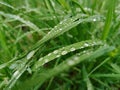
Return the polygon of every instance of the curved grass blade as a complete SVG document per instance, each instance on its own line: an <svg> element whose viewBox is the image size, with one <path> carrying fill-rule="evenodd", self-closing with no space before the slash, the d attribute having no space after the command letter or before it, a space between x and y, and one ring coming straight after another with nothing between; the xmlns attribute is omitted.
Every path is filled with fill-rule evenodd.
<svg viewBox="0 0 120 90"><path fill-rule="evenodd" d="M94 60L94 59L99 57L107 53L112 51L113 49L114 51L114 47L104 46L105 47L100 47L100 48L94 51L88 52L86 51L85 53L83 52L77 54L72 56L65 60L54 68L40 72L39 72L32 78L31 79L24 82L24 85L22 83L18 85L21 85L17 87L22 87L25 85L29 85L25 88L22 89L25 90L26 90L26 88L29 90L31 89L38 90L39 87L48 79L57 75L62 72L67 70L83 61L88 60ZM30 83L32 84L29 84Z"/></svg>
<svg viewBox="0 0 120 90"><path fill-rule="evenodd" d="M14 10L18 10L15 8L11 5L5 2L1 1L0 0L0 4L1 4L10 8Z"/></svg>
<svg viewBox="0 0 120 90"><path fill-rule="evenodd" d="M24 19L17 15L9 14L3 13L5 12L0 11L0 15L1 15L7 18L11 18L19 21L25 24L34 30L38 32L43 36L46 34L38 28L40 27L38 27L34 24L32 22L24 20Z"/></svg>
<svg viewBox="0 0 120 90"><path fill-rule="evenodd" d="M56 75L59 74L59 73L69 69L75 65L85 60L92 60L105 54L106 53L107 53L115 49L114 47L113 47L106 46L102 47L97 50L93 52L86 53L82 55L80 54L81 55L77 54L79 55L75 55L69 58L54 68L47 71L44 72L46 73L41 73L40 77L41 76L40 78L42 79L40 79L38 87L36 87L36 90L37 90L39 86L43 84L47 79ZM45 74L48 73L47 75Z"/></svg>
<svg viewBox="0 0 120 90"><path fill-rule="evenodd" d="M99 46L104 44L102 42L98 40L93 40L95 41L91 40L88 40L80 42L64 47L54 51L53 52L48 54L48 55L45 56L40 58L35 64L33 68L33 70L37 69L38 68L46 63L52 61L50 60L54 60L54 59L59 57L63 55L65 55L70 52L76 51L76 50L85 48L90 47Z"/></svg>
<svg viewBox="0 0 120 90"><path fill-rule="evenodd" d="M25 33L18 37L15 43L19 42L19 41L28 35L33 34L33 33L45 30L49 30L49 28L44 28L46 29L41 29L38 31L30 31Z"/></svg>
<svg viewBox="0 0 120 90"><path fill-rule="evenodd" d="M72 17L62 20L64 21L62 21L57 25L49 32L48 33L47 35L46 35L31 48L32 49L38 48L41 44L42 44L53 38L57 37L66 32L70 30L74 27L81 23L86 22L92 22L93 20L93 23L95 18L97 22L98 21L101 21L102 19L102 17L98 15L91 16L87 17L87 15L83 14L81 14L83 15L79 14L75 16L71 18Z"/></svg>

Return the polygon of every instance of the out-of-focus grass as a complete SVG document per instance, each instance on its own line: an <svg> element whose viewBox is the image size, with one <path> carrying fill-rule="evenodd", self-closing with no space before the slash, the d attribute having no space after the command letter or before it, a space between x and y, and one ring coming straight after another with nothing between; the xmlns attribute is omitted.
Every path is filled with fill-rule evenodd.
<svg viewBox="0 0 120 90"><path fill-rule="evenodd" d="M62 90L102 90L106 89L111 90L119 90L120 86L120 60L120 41L119 34L120 36L119 24L120 14L119 6L120 0L103 0L105 1L95 0L90 1L88 0L16 0L1 0L0 3L0 90Z"/></svg>

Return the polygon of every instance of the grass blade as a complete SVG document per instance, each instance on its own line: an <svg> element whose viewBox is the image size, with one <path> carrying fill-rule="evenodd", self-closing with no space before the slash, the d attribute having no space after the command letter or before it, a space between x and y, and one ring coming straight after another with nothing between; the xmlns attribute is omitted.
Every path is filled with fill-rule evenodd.
<svg viewBox="0 0 120 90"><path fill-rule="evenodd" d="M111 23L112 23L112 19L114 14L115 2L117 0L113 0L109 2L111 3L108 5L110 5L109 8L108 12L107 13L106 20L103 32L102 36L102 40L106 40L110 31Z"/></svg>

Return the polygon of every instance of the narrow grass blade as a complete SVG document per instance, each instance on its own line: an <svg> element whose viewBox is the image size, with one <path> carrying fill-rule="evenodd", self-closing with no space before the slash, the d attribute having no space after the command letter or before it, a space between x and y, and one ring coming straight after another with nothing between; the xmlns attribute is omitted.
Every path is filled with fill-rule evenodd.
<svg viewBox="0 0 120 90"><path fill-rule="evenodd" d="M0 15L5 16L3 17L14 19L19 21L25 24L34 30L38 32L43 36L45 35L45 33L39 29L40 28L36 26L36 25L29 21L24 20L24 19L17 15L9 14L3 13L5 12L0 11Z"/></svg>
<svg viewBox="0 0 120 90"><path fill-rule="evenodd" d="M110 3L109 6L110 4L109 9L107 13L106 20L103 32L102 36L102 40L106 40L110 31L110 29L111 25L114 12L115 5L115 1L117 0L112 0L108 2Z"/></svg>
<svg viewBox="0 0 120 90"><path fill-rule="evenodd" d="M10 8L14 10L18 10L15 8L11 5L5 2L1 1L0 0L0 4L1 4Z"/></svg>
<svg viewBox="0 0 120 90"><path fill-rule="evenodd" d="M93 40L95 41L91 40L88 40L80 42L64 47L54 51L51 53L49 53L49 54L45 56L40 58L35 64L33 68L34 70L48 62L50 62L50 61L55 59L56 58L61 57L59 56L65 55L70 52L72 52L76 50L81 49L88 47L92 47L102 45L103 43L102 42L98 40Z"/></svg>
<svg viewBox="0 0 120 90"><path fill-rule="evenodd" d="M112 74L97 74L91 75L91 77L95 77L99 78L102 77L109 78L113 78L120 79L120 74L116 74L110 73Z"/></svg>
<svg viewBox="0 0 120 90"><path fill-rule="evenodd" d="M31 48L34 49L38 47L42 44L53 38L57 37L66 32L70 30L79 24L85 22L90 22L94 21L95 18L97 22L98 21L101 21L102 17L98 15L91 16L87 17L86 15L82 14L83 15L79 14L75 16L74 17L65 19L62 21L57 25L49 32L48 33L47 35L46 35Z"/></svg>
<svg viewBox="0 0 120 90"><path fill-rule="evenodd" d="M88 74L86 70L85 66L83 66L83 73L84 81L85 81L87 86L87 90L94 90L93 86L88 76Z"/></svg>
<svg viewBox="0 0 120 90"><path fill-rule="evenodd" d="M91 71L88 75L89 76L95 71L108 61L111 59L109 58L107 58L103 61Z"/></svg>
<svg viewBox="0 0 120 90"><path fill-rule="evenodd" d="M31 79L24 82L25 85L27 85L29 86L25 88L30 89L34 88L36 90L48 79L64 71L69 69L77 64L78 64L83 61L86 60L90 60L88 59L93 60L94 60L94 59L103 55L115 49L114 48L114 47L105 46L103 47L102 47L93 52L92 51L87 53L88 52L83 53L85 52L82 53L82 52L72 56L73 57L70 57L66 60L61 63L54 68L44 71L39 73L39 72L32 78ZM17 86L19 87L23 87L24 86L21 82L21 86ZM26 90L24 87L23 90ZM29 84L30 83L32 84Z"/></svg>

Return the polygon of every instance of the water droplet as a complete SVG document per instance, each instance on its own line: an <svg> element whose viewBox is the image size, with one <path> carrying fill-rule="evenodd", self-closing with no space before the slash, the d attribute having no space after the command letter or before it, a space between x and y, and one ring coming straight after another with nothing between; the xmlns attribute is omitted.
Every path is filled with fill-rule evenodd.
<svg viewBox="0 0 120 90"><path fill-rule="evenodd" d="M64 19L64 22L68 20L66 19Z"/></svg>
<svg viewBox="0 0 120 90"><path fill-rule="evenodd" d="M60 57L60 55L57 55L56 58Z"/></svg>
<svg viewBox="0 0 120 90"><path fill-rule="evenodd" d="M41 58L37 61L39 61L43 60L43 58Z"/></svg>
<svg viewBox="0 0 120 90"><path fill-rule="evenodd" d="M56 18L56 16L53 16L53 18Z"/></svg>
<svg viewBox="0 0 120 90"><path fill-rule="evenodd" d="M84 46L87 47L90 45L87 43L85 43Z"/></svg>
<svg viewBox="0 0 120 90"><path fill-rule="evenodd" d="M46 63L50 60L47 59L45 59L45 63Z"/></svg>
<svg viewBox="0 0 120 90"><path fill-rule="evenodd" d="M26 56L27 60L28 60L32 58L35 52L36 51L30 51L32 52L28 53L27 58Z"/></svg>
<svg viewBox="0 0 120 90"><path fill-rule="evenodd" d="M60 28L59 30L61 31L63 29Z"/></svg>
<svg viewBox="0 0 120 90"><path fill-rule="evenodd" d="M50 53L47 55L50 56L52 54Z"/></svg>
<svg viewBox="0 0 120 90"><path fill-rule="evenodd" d="M83 51L83 53L86 53L86 51Z"/></svg>
<svg viewBox="0 0 120 90"><path fill-rule="evenodd" d="M14 76L16 76L21 72L17 71L12 75Z"/></svg>
<svg viewBox="0 0 120 90"><path fill-rule="evenodd" d="M58 50L56 50L52 53L57 54L58 52Z"/></svg>
<svg viewBox="0 0 120 90"><path fill-rule="evenodd" d="M70 60L66 63L69 65L74 65L74 61L72 60Z"/></svg>
<svg viewBox="0 0 120 90"><path fill-rule="evenodd" d="M64 55L67 54L67 51L64 51L60 54Z"/></svg>
<svg viewBox="0 0 120 90"><path fill-rule="evenodd" d="M50 34L50 31L47 33Z"/></svg>
<svg viewBox="0 0 120 90"><path fill-rule="evenodd" d="M80 53L76 54L79 56L82 54Z"/></svg>
<svg viewBox="0 0 120 90"><path fill-rule="evenodd" d="M57 28L57 26L53 27L56 28Z"/></svg>
<svg viewBox="0 0 120 90"><path fill-rule="evenodd" d="M95 23L96 19L96 18L94 18L93 20Z"/></svg>
<svg viewBox="0 0 120 90"><path fill-rule="evenodd" d="M15 19L18 20L21 18L18 16L16 16Z"/></svg>
<svg viewBox="0 0 120 90"><path fill-rule="evenodd" d="M80 47L81 49L85 47L82 47L84 46Z"/></svg>
<svg viewBox="0 0 120 90"><path fill-rule="evenodd" d="M73 46L70 50L71 51L75 51L76 50Z"/></svg>
<svg viewBox="0 0 120 90"><path fill-rule="evenodd" d="M29 74L32 74L32 71L30 67L28 67L27 70Z"/></svg>
<svg viewBox="0 0 120 90"><path fill-rule="evenodd" d="M78 60L80 59L76 56L75 58L74 56L74 60Z"/></svg>
<svg viewBox="0 0 120 90"><path fill-rule="evenodd" d="M61 20L60 24L64 23L62 22Z"/></svg>

